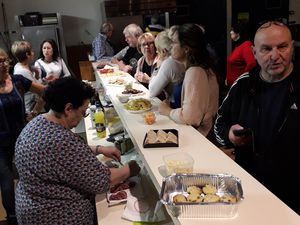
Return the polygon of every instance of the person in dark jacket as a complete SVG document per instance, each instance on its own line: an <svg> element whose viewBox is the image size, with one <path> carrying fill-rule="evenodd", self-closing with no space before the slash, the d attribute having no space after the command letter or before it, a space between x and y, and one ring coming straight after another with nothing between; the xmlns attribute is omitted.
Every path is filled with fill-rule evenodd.
<svg viewBox="0 0 300 225"><path fill-rule="evenodd" d="M2 204L6 212L8 225L18 225L15 214L15 204L14 181L13 164L14 152L14 148L16 140L21 131L26 124L26 119L24 97L25 93L29 91L33 93L41 95L45 87L42 85L17 74L13 75L13 76L9 74L9 60L8 55L4 50L0 48L0 187L2 200ZM30 113L32 118L38 113L37 108L34 107L33 111Z"/></svg>
<svg viewBox="0 0 300 225"><path fill-rule="evenodd" d="M293 65L292 60L294 45L290 31L288 27L282 23L274 21L269 21L259 27L255 35L253 51L259 66L255 69L243 75L233 84L218 111L214 129L218 142L223 146L235 148L236 162L250 173L297 213L300 214L300 198L295 181L299 171L300 145L300 78L299 73ZM241 135L236 131L246 128L251 131Z"/></svg>

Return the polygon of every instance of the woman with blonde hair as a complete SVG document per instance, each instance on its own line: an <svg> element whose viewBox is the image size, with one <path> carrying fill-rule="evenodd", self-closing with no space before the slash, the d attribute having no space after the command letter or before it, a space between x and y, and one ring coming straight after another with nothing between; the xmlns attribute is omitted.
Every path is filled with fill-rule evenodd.
<svg viewBox="0 0 300 225"><path fill-rule="evenodd" d="M12 46L11 49L12 53L14 56L18 61L18 63L14 66L14 70L13 74L15 75L16 74L21 75L26 78L32 81L36 82L41 83L41 71L36 67L31 66L32 62L33 62L35 54L32 49L32 47L30 43L26 41L15 41ZM25 105L26 113L28 117L28 120L34 116L30 114L32 114L39 113L36 111L41 111L42 107L43 109L43 104L38 95L31 92L26 92L24 96ZM37 101L40 106L36 105ZM39 109L36 108L38 107Z"/></svg>
<svg viewBox="0 0 300 225"><path fill-rule="evenodd" d="M151 79L149 83L149 92L151 97L159 96L163 91L165 96L170 102L172 106L176 108L179 105L174 102L180 102L180 91L179 95L175 96L175 90L181 86L184 76L185 68L183 64L173 59L171 56L172 41L168 33L173 31L174 27L171 27L170 30L163 31L159 33L155 39L155 44L159 60L157 61L155 70L153 71Z"/></svg>
<svg viewBox="0 0 300 225"><path fill-rule="evenodd" d="M151 33L147 32L143 34L138 38L138 51L142 53L143 55L138 61L137 65L137 69L135 74L134 77L146 87L148 87L148 85L151 75L153 66L155 62L156 55L156 48L154 42L155 38L154 37Z"/></svg>

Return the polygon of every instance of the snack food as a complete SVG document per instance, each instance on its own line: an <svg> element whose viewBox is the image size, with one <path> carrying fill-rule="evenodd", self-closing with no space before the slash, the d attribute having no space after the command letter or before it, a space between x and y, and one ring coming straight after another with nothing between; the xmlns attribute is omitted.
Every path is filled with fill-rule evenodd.
<svg viewBox="0 0 300 225"><path fill-rule="evenodd" d="M194 186L190 186L187 188L187 192L190 194L195 194L200 195L202 192L201 188L197 186L193 185Z"/></svg>
<svg viewBox="0 0 300 225"><path fill-rule="evenodd" d="M135 112L142 111L143 111L151 109L152 105L150 101L146 99L142 98L137 98L139 99L132 99L127 102L124 106L127 110L132 111L137 111Z"/></svg>
<svg viewBox="0 0 300 225"><path fill-rule="evenodd" d="M127 193L124 191L120 191L114 194L112 194L109 196L109 200L119 200L126 199L127 197Z"/></svg>
<svg viewBox="0 0 300 225"><path fill-rule="evenodd" d="M205 196L204 194L203 201L204 202L219 202L220 198L218 195L214 194L206 194Z"/></svg>
<svg viewBox="0 0 300 225"><path fill-rule="evenodd" d="M149 144L158 143L172 143L176 144L178 143L178 139L176 135L169 131L167 134L166 132L162 130L158 130L157 133L152 130L150 130L149 132L148 130L147 136L145 142L146 144L151 143ZM150 134L152 135L149 135Z"/></svg>
<svg viewBox="0 0 300 225"><path fill-rule="evenodd" d="M178 194L173 197L173 202L175 203L190 202L201 202L208 203L219 202L232 203L236 203L237 201L236 197L232 196L231 196L227 194L221 197L217 194L217 188L210 184L206 184L206 185L202 187L203 188L194 185L190 186L187 187L187 191L188 195L182 194ZM182 195L183 196L185 197L183 199Z"/></svg>
<svg viewBox="0 0 300 225"><path fill-rule="evenodd" d="M202 189L205 194L216 194L217 190L216 187L212 186L214 185L207 184L202 188L204 189Z"/></svg>
<svg viewBox="0 0 300 225"><path fill-rule="evenodd" d="M182 152L178 152L173 154L167 155L164 156L163 159L164 160L167 173L167 174L178 173L192 173L193 171L194 160L193 159L189 154Z"/></svg>
<svg viewBox="0 0 300 225"><path fill-rule="evenodd" d="M193 171L193 169L189 166L187 162L182 160L168 160L166 164L167 166L168 171L171 173L192 173Z"/></svg>
<svg viewBox="0 0 300 225"><path fill-rule="evenodd" d="M143 91L131 88L132 89L129 89L122 91L122 94L138 94L143 93Z"/></svg>
<svg viewBox="0 0 300 225"><path fill-rule="evenodd" d="M117 79L110 79L108 82L108 84L118 85L122 85L126 84L126 80L119 78Z"/></svg>
<svg viewBox="0 0 300 225"><path fill-rule="evenodd" d="M127 180L119 184L112 186L108 192L107 193L107 199L108 203L110 206L122 203L127 201L128 194L129 196L130 194L130 189L134 188L136 186L136 182L135 182L132 180Z"/></svg>
<svg viewBox="0 0 300 225"><path fill-rule="evenodd" d="M104 69L100 69L100 73L102 74L113 73L114 71L114 69L106 68L102 68Z"/></svg>
<svg viewBox="0 0 300 225"><path fill-rule="evenodd" d="M239 178L229 174L213 174L193 173L191 174L174 174L164 177L160 194L161 202L167 206L168 210L172 216L183 218L232 218L237 215L240 203L244 198L240 179ZM210 193L207 197L203 190L199 199L196 199L195 194L192 190L199 188L202 190L207 185L211 185L218 189L214 197ZM187 201L180 202L174 197L180 194L186 197ZM187 192L190 191L194 193L189 197L192 193ZM203 201L205 196L205 202Z"/></svg>
<svg viewBox="0 0 300 225"><path fill-rule="evenodd" d="M190 202L203 202L203 197L199 195L194 193L195 194L189 194L187 197L187 201Z"/></svg>
<svg viewBox="0 0 300 225"><path fill-rule="evenodd" d="M225 195L221 197L220 200L221 202L232 203L236 203L237 201L236 197L231 196L227 195Z"/></svg>
<svg viewBox="0 0 300 225"><path fill-rule="evenodd" d="M154 123L155 123L156 119L156 117L154 112L148 112L144 115L144 119L147 124L150 125Z"/></svg>
<svg viewBox="0 0 300 225"><path fill-rule="evenodd" d="M186 197L182 194L178 194L174 196L173 200L175 203L182 202L186 202L187 201Z"/></svg>
<svg viewBox="0 0 300 225"><path fill-rule="evenodd" d="M166 140L166 143L172 143L177 144L178 143L177 136L172 133L173 132L168 132Z"/></svg>

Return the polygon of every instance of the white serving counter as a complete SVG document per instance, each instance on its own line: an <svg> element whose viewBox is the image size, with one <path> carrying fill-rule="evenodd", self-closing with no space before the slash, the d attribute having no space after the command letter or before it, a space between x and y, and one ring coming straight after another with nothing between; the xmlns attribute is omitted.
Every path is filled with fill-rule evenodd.
<svg viewBox="0 0 300 225"><path fill-rule="evenodd" d="M292 225L300 225L300 217L267 189L237 164L209 141L191 126L181 125L175 123L165 116L158 115L156 123L152 125L146 125L143 120L141 114L133 114L127 111L115 96L122 91L124 87L107 86L107 79L98 72L96 68L97 63L93 63L97 83L101 82L104 86L125 128L132 140L141 158L158 193L161 189L162 179L165 174L163 164L163 156L169 154L179 152L179 151L189 153L195 161L194 168L194 172L209 173L228 173L241 178L244 195L244 200L239 203L238 214L236 217L228 219L194 219L172 218L174 224L191 225L213 225L223 224L238 225L283 225L287 224ZM143 148L143 140L148 129L177 129L179 134L179 147L163 148ZM101 196L97 196L96 200L99 225L112 224L132 224L120 219L124 206L120 206L108 208ZM88 144L99 144L97 138L89 132L90 125L86 124ZM133 88L142 89L147 93L147 89L135 82ZM155 98L153 111L157 111L159 100ZM130 77L127 79L135 79ZM143 97L147 97L146 93Z"/></svg>

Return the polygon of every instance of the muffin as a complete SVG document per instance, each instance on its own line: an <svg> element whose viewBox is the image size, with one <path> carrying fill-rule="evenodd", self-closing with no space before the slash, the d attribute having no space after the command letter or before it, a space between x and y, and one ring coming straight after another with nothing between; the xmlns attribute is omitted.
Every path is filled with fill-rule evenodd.
<svg viewBox="0 0 300 225"><path fill-rule="evenodd" d="M202 189L205 194L216 194L217 190L216 187L212 186L214 185L206 184Z"/></svg>

